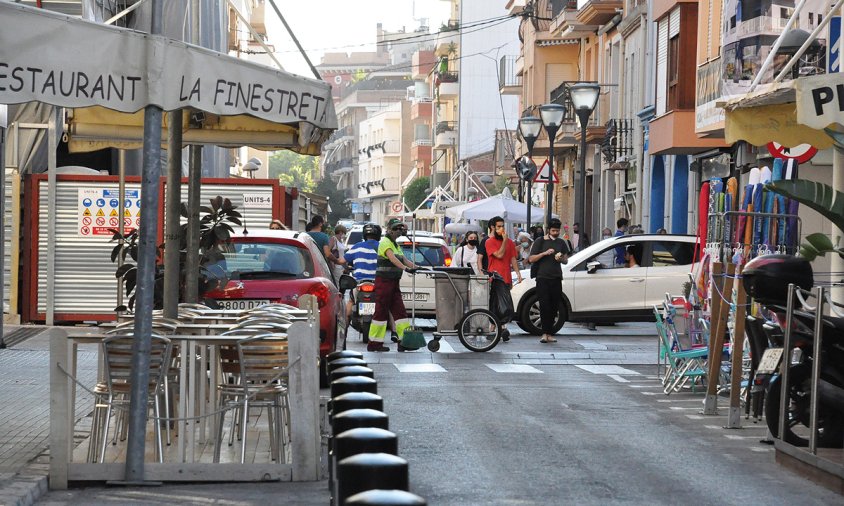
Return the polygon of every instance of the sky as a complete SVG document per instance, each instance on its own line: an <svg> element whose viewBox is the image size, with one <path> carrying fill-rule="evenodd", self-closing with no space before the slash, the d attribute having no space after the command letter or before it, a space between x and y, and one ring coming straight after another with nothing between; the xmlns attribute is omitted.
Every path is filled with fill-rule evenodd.
<svg viewBox="0 0 844 506"><path fill-rule="evenodd" d="M374 51L377 23L381 23L386 31L398 31L404 28L408 32L413 32L420 24L419 18L427 18L431 32L436 32L443 23L447 22L450 15L450 2L440 0L276 0L276 4L314 65L319 65L323 52L349 52ZM270 42L275 46L276 56L287 71L309 77L313 75L304 59L278 19L272 6L267 1L265 18Z"/></svg>

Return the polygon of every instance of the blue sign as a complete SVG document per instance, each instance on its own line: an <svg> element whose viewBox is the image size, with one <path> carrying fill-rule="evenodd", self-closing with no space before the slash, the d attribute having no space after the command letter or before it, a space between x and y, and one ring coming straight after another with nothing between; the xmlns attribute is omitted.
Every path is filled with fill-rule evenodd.
<svg viewBox="0 0 844 506"><path fill-rule="evenodd" d="M141 202L140 200L136 200L136 207L140 208L141 206Z"/></svg>
<svg viewBox="0 0 844 506"><path fill-rule="evenodd" d="M117 208L119 205L119 200L117 199L112 199L109 201L109 205L114 208Z"/></svg>
<svg viewBox="0 0 844 506"><path fill-rule="evenodd" d="M126 207L127 209L132 207L132 200L128 199L126 199L124 205L125 209Z"/></svg>
<svg viewBox="0 0 844 506"><path fill-rule="evenodd" d="M827 48L828 52L827 61L827 73L836 73L841 71L840 59L841 55L841 35L842 21L840 16L833 16L830 20L828 28L828 41Z"/></svg>
<svg viewBox="0 0 844 506"><path fill-rule="evenodd" d="M82 204L83 202L83 206L88 207L90 207L92 204L92 200L89 198L84 198Z"/></svg>
<svg viewBox="0 0 844 506"><path fill-rule="evenodd" d="M103 199L97 199L96 204L99 207L105 207L105 200Z"/></svg>
<svg viewBox="0 0 844 506"><path fill-rule="evenodd" d="M104 189L103 194L104 198L119 198L120 194L119 190L114 190ZM126 189L124 193L126 198L130 198L135 199L139 198L139 190L137 189L132 190Z"/></svg>

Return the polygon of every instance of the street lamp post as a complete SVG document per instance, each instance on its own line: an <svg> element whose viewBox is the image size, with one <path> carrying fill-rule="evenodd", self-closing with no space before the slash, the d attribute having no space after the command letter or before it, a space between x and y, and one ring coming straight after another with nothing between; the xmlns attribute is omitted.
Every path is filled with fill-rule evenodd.
<svg viewBox="0 0 844 506"><path fill-rule="evenodd" d="M575 211L575 222L580 223L584 231L588 228L585 221L586 191L585 179L586 169L585 165L586 159L586 135L588 120L596 105L599 96L600 86L596 83L578 83L573 85L569 89L570 97L581 127L580 150L579 156L580 160L579 167L579 186L577 194L579 198L579 201Z"/></svg>
<svg viewBox="0 0 844 506"><path fill-rule="evenodd" d="M518 127L520 134L527 144L528 152L528 160L532 162L532 150L542 127L541 119L531 116L527 116L520 119ZM528 175L525 170L525 167L520 166L520 178L524 179L527 183L526 202L526 226L528 230L531 226L532 192L533 175Z"/></svg>
<svg viewBox="0 0 844 506"><path fill-rule="evenodd" d="M553 177L554 169L554 141L556 133L562 122L565 110L564 107L558 104L546 104L539 107L543 126L548 134L549 138L549 155L548 159L549 165L549 178L546 188L546 206L545 229L547 232L552 216L552 209L554 185Z"/></svg>

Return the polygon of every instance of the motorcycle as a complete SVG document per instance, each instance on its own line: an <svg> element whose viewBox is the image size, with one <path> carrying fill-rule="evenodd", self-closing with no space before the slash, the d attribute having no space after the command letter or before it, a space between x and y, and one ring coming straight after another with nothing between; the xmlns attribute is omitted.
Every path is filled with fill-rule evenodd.
<svg viewBox="0 0 844 506"><path fill-rule="evenodd" d="M759 359L754 378L754 386L764 385L765 391L764 411L768 428L774 437L779 437L779 426L782 380L780 373L783 357L787 359L789 368L787 400L788 404L784 433L781 439L796 446L808 446L809 435L810 419L812 399L811 382L813 362L816 356L821 356L821 367L818 388L818 447L841 448L844 444L844 318L825 316L821 319L822 344L820 350L814 350L815 315L801 310L794 310L791 321L791 350L784 350L784 333L787 323L788 284L792 283L804 290L809 290L814 284L812 268L808 261L799 257L784 255L765 255L749 261L742 273L742 281L748 294L775 314L776 321L761 324L762 330L769 345Z"/></svg>
<svg viewBox="0 0 844 506"><path fill-rule="evenodd" d="M356 288L352 293L352 313L350 323L353 328L360 333L363 343L369 343L369 330L375 310L375 303L374 282L370 280L363 280L358 283Z"/></svg>

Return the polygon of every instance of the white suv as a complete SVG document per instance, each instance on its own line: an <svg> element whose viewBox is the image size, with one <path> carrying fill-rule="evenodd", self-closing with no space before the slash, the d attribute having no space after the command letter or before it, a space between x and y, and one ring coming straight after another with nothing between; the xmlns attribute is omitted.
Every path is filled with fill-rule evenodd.
<svg viewBox="0 0 844 506"><path fill-rule="evenodd" d="M695 236L674 235L638 234L613 237L599 242L571 256L567 264L562 266L563 276L563 301L555 326L555 331L560 329L566 321L579 322L610 323L636 321L651 321L653 317L652 307L663 299L667 292L673 295L682 293L684 283L689 280L689 273L693 271ZM511 292L513 298L517 323L526 333L541 335L538 298L533 280L527 269L521 272L525 281L514 286ZM638 267L607 267L606 260L619 247L623 248L632 244L642 245L642 258Z"/></svg>
<svg viewBox="0 0 844 506"><path fill-rule="evenodd" d="M408 234L416 240L403 236L397 239L397 243L401 247L406 258L422 269L434 267L447 267L451 265L451 255L445 241L441 236L427 232L416 232ZM428 317L434 317L436 308L435 281L429 276L422 274L410 275L406 274L401 277L400 285L402 297L409 316L414 307L417 316ZM413 297L414 291L414 277L415 279L415 301Z"/></svg>

